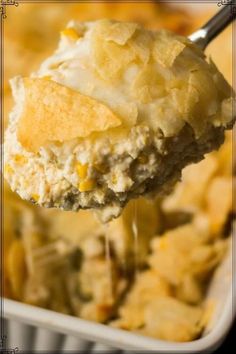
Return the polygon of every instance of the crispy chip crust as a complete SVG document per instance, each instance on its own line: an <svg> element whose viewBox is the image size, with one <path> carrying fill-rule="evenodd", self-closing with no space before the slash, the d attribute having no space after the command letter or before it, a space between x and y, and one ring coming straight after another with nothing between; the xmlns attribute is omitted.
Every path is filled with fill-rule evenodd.
<svg viewBox="0 0 236 354"><path fill-rule="evenodd" d="M122 23L116 22L111 25L110 25L109 21L105 20L103 22L108 23L108 26L103 29L104 30L103 35L107 41L112 41L120 45L125 45L128 40L134 33L138 27L138 24L134 23Z"/></svg>
<svg viewBox="0 0 236 354"><path fill-rule="evenodd" d="M62 142L79 137L83 138L96 131L102 131L119 126L121 122L119 118L105 105L91 98L69 88L52 81L38 78L24 78L25 97L23 111L19 120L18 131L18 141L28 150L35 152L46 143L52 141L58 141Z"/></svg>
<svg viewBox="0 0 236 354"><path fill-rule="evenodd" d="M156 61L160 63L162 66L167 67L171 67L178 56L184 49L186 46L183 40L183 38L179 37L177 39L171 36L168 32L162 31L160 31L154 43L153 50L153 55ZM181 40L178 39L181 38Z"/></svg>
<svg viewBox="0 0 236 354"><path fill-rule="evenodd" d="M99 132L122 125L131 127L136 125L140 122L146 124L155 131L161 130L165 137L176 136L186 123L192 127L197 138L203 135L209 124L216 126L228 124L232 119L230 87L219 72L212 61L208 63L205 59L204 53L186 38L165 30L151 32L132 22L121 22L105 19L90 23L71 23L67 28L59 46L60 60L53 55L46 66L46 75L43 69L37 75L47 77L47 79L33 78L24 79L25 95L22 114L19 121L18 138L21 144L27 149L35 152L48 141L58 141L62 142L77 138L86 138L93 132ZM73 29L73 35L80 31L80 41L67 39ZM88 54L76 54L75 49L83 52L83 46L89 46ZM71 79L71 75L78 75L79 79ZM71 65L71 69L65 69Z"/></svg>

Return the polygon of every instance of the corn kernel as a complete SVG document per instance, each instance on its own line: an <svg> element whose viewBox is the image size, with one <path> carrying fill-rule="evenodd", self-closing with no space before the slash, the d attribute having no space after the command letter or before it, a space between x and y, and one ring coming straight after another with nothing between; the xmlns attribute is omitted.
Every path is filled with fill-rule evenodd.
<svg viewBox="0 0 236 354"><path fill-rule="evenodd" d="M68 37L73 40L77 40L79 37L78 33L74 30L76 29L71 28L68 28L64 29L62 32L61 30L61 35Z"/></svg>
<svg viewBox="0 0 236 354"><path fill-rule="evenodd" d="M84 192L92 190L95 186L95 181L91 179L87 179L87 180L82 181L79 183L79 187L78 187L80 192Z"/></svg>
<svg viewBox="0 0 236 354"><path fill-rule="evenodd" d="M50 75L46 75L42 77L42 79L49 80L53 79L52 78L52 76Z"/></svg>
<svg viewBox="0 0 236 354"><path fill-rule="evenodd" d="M85 164L77 163L76 167L77 173L80 178L81 179L85 179L87 177L88 165L89 164Z"/></svg>
<svg viewBox="0 0 236 354"><path fill-rule="evenodd" d="M39 195L37 194L32 194L32 199L37 202L39 199Z"/></svg>
<svg viewBox="0 0 236 354"><path fill-rule="evenodd" d="M28 159L24 156L19 154L16 154L14 157L14 161L19 164L23 165L23 164L27 163Z"/></svg>
<svg viewBox="0 0 236 354"><path fill-rule="evenodd" d="M14 170L12 168L9 164L6 164L4 167L4 173L10 174L13 173Z"/></svg>

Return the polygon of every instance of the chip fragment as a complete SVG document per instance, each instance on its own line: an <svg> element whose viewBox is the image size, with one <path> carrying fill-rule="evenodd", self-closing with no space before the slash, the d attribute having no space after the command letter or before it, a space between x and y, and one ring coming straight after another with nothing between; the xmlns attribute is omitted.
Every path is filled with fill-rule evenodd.
<svg viewBox="0 0 236 354"><path fill-rule="evenodd" d="M160 33L154 43L153 49L152 53L156 61L162 65L163 67L167 67L168 68L172 66L175 60L184 49L186 46L184 43L168 34L168 32L164 31L160 31Z"/></svg>
<svg viewBox="0 0 236 354"><path fill-rule="evenodd" d="M102 34L104 37L106 41L112 41L120 45L125 45L128 40L128 39L132 37L138 27L138 24L134 23L130 23L114 22L114 23L110 25L109 21L104 20L106 21L103 22L105 26L103 27ZM107 21L107 25L106 27L106 23Z"/></svg>
<svg viewBox="0 0 236 354"><path fill-rule="evenodd" d="M110 128L119 126L121 123L120 119L105 105L91 98L62 85L50 80L46 80L38 78L27 78L23 79L25 95L22 114L19 120L17 135L20 143L28 150L35 152L47 142L57 141L61 142L80 137L83 138L96 131L104 131Z"/></svg>

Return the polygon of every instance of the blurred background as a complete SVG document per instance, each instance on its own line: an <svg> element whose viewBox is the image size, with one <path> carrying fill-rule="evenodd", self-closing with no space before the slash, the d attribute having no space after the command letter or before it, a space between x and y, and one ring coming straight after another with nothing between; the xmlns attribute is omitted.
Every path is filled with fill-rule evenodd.
<svg viewBox="0 0 236 354"><path fill-rule="evenodd" d="M184 170L182 183L178 183L171 194L151 201L143 198L129 203L121 217L105 226L100 224L91 212L83 211L78 213L41 209L21 200L4 184L4 234L5 268L4 289L6 297L22 302L125 329L156 338L174 341L190 341L199 337L211 321L211 315L217 304L206 298L213 274L226 256L229 249L232 222L235 216L232 199L233 165L232 133L228 132L223 146L218 151L208 154L205 160ZM7 127L8 115L13 105L9 79L17 75L27 76L39 67L40 63L56 49L60 34L70 20L88 21L104 18L138 22L151 29L165 28L186 36L195 30L219 9L215 4L173 4L153 2L139 3L55 3L26 3L7 7L7 16L5 20L4 57L4 123ZM206 54L211 57L228 81L232 84L232 27L228 27L208 48ZM173 319L168 319L167 313L170 308L176 314ZM137 224L138 237L134 237L134 218ZM162 312L155 310L161 306ZM189 321L182 323L187 316Z"/></svg>

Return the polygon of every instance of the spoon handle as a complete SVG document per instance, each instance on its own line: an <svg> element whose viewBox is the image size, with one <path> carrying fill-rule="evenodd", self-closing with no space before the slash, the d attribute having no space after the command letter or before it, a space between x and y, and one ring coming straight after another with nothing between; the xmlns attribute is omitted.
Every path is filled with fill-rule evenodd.
<svg viewBox="0 0 236 354"><path fill-rule="evenodd" d="M236 8L236 5L235 0L231 0L233 1L227 1L227 4L219 11L205 24L198 30L191 34L189 37L190 40L195 43L199 46L204 50L209 43L220 33L235 19L234 5Z"/></svg>

